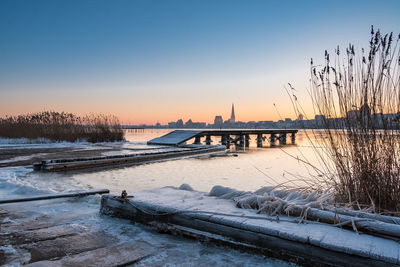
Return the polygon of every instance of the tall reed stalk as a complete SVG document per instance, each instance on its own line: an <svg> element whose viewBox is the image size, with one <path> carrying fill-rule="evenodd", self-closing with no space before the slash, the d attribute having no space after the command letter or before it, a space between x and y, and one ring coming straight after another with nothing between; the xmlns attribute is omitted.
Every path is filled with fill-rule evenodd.
<svg viewBox="0 0 400 267"><path fill-rule="evenodd" d="M315 113L320 115L323 131L318 133L323 147L316 152L324 166L324 172L325 182L335 190L337 201L370 205L374 208L376 212L391 211L398 212L400 208L400 74L400 52L399 45L400 35L394 38L393 33L383 35L371 27L371 33L368 50L357 51L351 43L345 51L345 57L342 58L340 48L336 47L332 62L330 53L325 51L325 63L321 66L315 65L311 59L311 87L310 92ZM296 111L304 114L299 105L295 104Z"/></svg>

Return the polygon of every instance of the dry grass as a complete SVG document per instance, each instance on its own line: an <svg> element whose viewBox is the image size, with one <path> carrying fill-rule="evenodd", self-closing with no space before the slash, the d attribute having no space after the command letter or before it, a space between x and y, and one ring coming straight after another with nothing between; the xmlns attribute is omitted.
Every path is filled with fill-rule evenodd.
<svg viewBox="0 0 400 267"><path fill-rule="evenodd" d="M12 117L0 118L0 136L7 138L25 138L32 139L43 138L55 141L68 141L73 142L81 140L85 140L93 143L100 142L110 142L123 140L123 131L120 126L118 119L112 116L106 115L92 115L81 117L75 115L71 113L50 111L45 111L37 113L25 115L21 115Z"/></svg>
<svg viewBox="0 0 400 267"><path fill-rule="evenodd" d="M326 186L333 188L338 201L348 203L356 203L360 205L371 205L376 213L385 211L398 212L400 208L400 69L400 63L399 43L400 35L394 38L392 33L384 35L372 28L368 50L356 51L353 45L348 46L343 60L338 46L332 60L329 53L325 50L325 62L323 66L316 66L311 59L311 87L310 91L315 112L324 116L322 120L323 128L322 134L318 138L321 142L315 151L322 163ZM293 94L294 105L297 112L304 113Z"/></svg>

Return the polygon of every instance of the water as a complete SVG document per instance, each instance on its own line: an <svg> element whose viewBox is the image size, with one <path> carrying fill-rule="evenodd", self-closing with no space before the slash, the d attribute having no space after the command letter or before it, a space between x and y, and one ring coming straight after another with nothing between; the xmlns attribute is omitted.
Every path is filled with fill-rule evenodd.
<svg viewBox="0 0 400 267"><path fill-rule="evenodd" d="M7 168L0 168L0 198L15 197L22 197L41 194L77 190L83 190L109 188L112 193L120 194L123 189L130 192L166 186L178 186L184 183L191 185L195 190L208 191L215 185L227 186L242 190L255 190L263 186L282 184L296 186L301 186L305 184L297 179L304 176L307 181L312 181L308 174L311 169L294 158L298 156L305 155L311 163L318 164L304 132L299 132L297 136L297 146L290 145L283 147L257 149L253 138L247 151L232 151L225 156L215 157L187 158L112 169L58 173L33 172L30 168L21 167ZM56 216L58 212L77 212L81 209L92 212L91 223L95 225L101 230L108 232L112 231L120 239L143 240L151 244L166 244L173 248L167 249L141 263L141 265L163 266L167 263L174 265L190 266L193 262L225 266L289 266L285 262L269 259L262 256L245 253L223 247L216 247L212 244L206 245L179 237L163 236L144 229L139 225L133 225L123 220L98 215L100 200L99 195L75 200L47 200L58 204L50 209L42 209L35 203L20 206L28 209L33 208L38 212L52 216ZM127 143L122 144L123 148L129 149L136 148L147 148L146 141L164 134L170 130L151 129L141 132L126 132ZM9 208L13 205L18 209L18 204L9 204ZM184 254L186 262L181 261ZM51 147L52 143L45 145ZM290 182L293 178L298 180Z"/></svg>
<svg viewBox="0 0 400 267"><path fill-rule="evenodd" d="M294 182L288 182L296 178L289 174L296 176L308 176L309 168L295 158L304 155L314 164L318 164L304 132L300 132L297 137L297 146L290 145L283 147L257 149L254 136L251 141L249 150L235 152L233 148L231 153L223 157L207 157L182 159L156 163L92 173L72 175L71 178L83 184L87 183L95 188L106 186L115 192L124 189L131 191L161 187L169 185L176 186L187 183L197 190L208 191L215 185L222 185L244 190L255 190L263 186L282 184L292 185L296 184L301 185L305 184L298 181ZM137 144L142 144L151 139L163 135L171 130L162 129L150 129L140 133L127 132L126 139ZM215 138L213 144L218 143L218 139Z"/></svg>
<svg viewBox="0 0 400 267"><path fill-rule="evenodd" d="M291 186L305 186L304 182L300 181L301 177L312 182L309 172L313 173L311 168L295 158L305 156L311 164L319 165L304 131L297 133L296 144L273 148L257 148L253 136L248 151L232 151L225 156L215 157L187 158L105 170L98 170L81 172L51 173L34 172L24 168L6 168L0 171L0 183L5 180L20 188L13 193L22 194L26 189L30 193L37 191L41 193L45 191L52 192L58 192L77 189L95 189L108 188L114 193L118 193L125 189L129 192L166 186L178 186L184 183L191 185L195 190L208 191L215 185L227 186L242 190L255 190L263 186L274 186L279 184ZM128 142L122 146L128 148L145 148L148 140L163 135L171 130L161 129L147 129L142 132L126 132L126 138ZM214 139L214 143L218 143L218 139ZM0 189L0 193L5 191Z"/></svg>

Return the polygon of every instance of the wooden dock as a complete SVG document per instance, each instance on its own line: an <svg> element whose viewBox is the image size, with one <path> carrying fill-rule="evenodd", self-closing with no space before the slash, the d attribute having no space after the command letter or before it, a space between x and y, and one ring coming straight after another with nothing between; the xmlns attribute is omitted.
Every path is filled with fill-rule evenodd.
<svg viewBox="0 0 400 267"><path fill-rule="evenodd" d="M182 190L170 187L136 192L132 198L126 199L119 199L107 194L102 197L101 211L105 214L130 219L134 221L167 229L171 232L180 232L191 233L193 237L203 236L212 239L245 247L252 247L267 255L301 264L314 266L398 266L400 262L400 244L395 240L386 238L382 236L375 236L364 233L360 233L319 222L299 223L296 218L287 216L269 217L264 214L256 214L254 210L238 209L230 200L213 197L201 192Z"/></svg>
<svg viewBox="0 0 400 267"><path fill-rule="evenodd" d="M124 266L132 264L152 255L156 252L153 246L144 241L135 240L122 242L113 233L99 229L96 223L90 223L91 218L97 214L90 211L83 211L76 207L66 213L67 205L57 213L60 204L59 200L36 202L30 205L26 203L21 204L17 203L0 205L0 266L87 266ZM52 212L49 214L43 214L39 212L41 208Z"/></svg>
<svg viewBox="0 0 400 267"><path fill-rule="evenodd" d="M290 134L291 144L295 144L297 129L229 129L225 130L176 130L165 135L148 141L147 143L153 145L161 145L178 146L184 144L192 139L193 139L193 144L201 144L201 139L205 137L204 144L209 145L213 142L212 137L221 137L221 144L229 148L233 144L239 147L249 147L250 141L250 136L255 136L257 143L257 147L263 147L263 142L267 140L271 146L275 146L278 140L279 145L286 145L288 136Z"/></svg>
<svg viewBox="0 0 400 267"><path fill-rule="evenodd" d="M170 159L185 157L192 157L206 154L225 153L227 149L223 146L194 146L190 147L183 147L161 152L156 152L108 156L84 158L66 159L46 160L33 165L34 169L38 171L66 171L76 169L100 167L108 167L125 166L145 163L148 162L160 161Z"/></svg>

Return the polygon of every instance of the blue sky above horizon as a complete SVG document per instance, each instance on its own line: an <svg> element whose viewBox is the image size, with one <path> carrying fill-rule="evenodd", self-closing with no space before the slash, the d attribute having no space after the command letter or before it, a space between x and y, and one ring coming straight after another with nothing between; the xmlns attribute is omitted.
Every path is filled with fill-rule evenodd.
<svg viewBox="0 0 400 267"><path fill-rule="evenodd" d="M351 42L359 48L368 44L370 24L384 32L400 33L400 1L225 1L185 1L181 0L115 1L41 1L1 0L0 8L0 116L39 111L46 109L63 110L80 114L91 113L110 113L118 116L125 123L164 123L178 119L211 122L215 115L229 116L231 102L235 103L238 120L277 120L279 116L273 106L275 102L282 117L294 117L291 105L283 86L289 82L297 88L300 98L311 113L306 91L309 77L309 63L311 56L322 63L322 56L325 49L332 50L338 45L344 46Z"/></svg>

